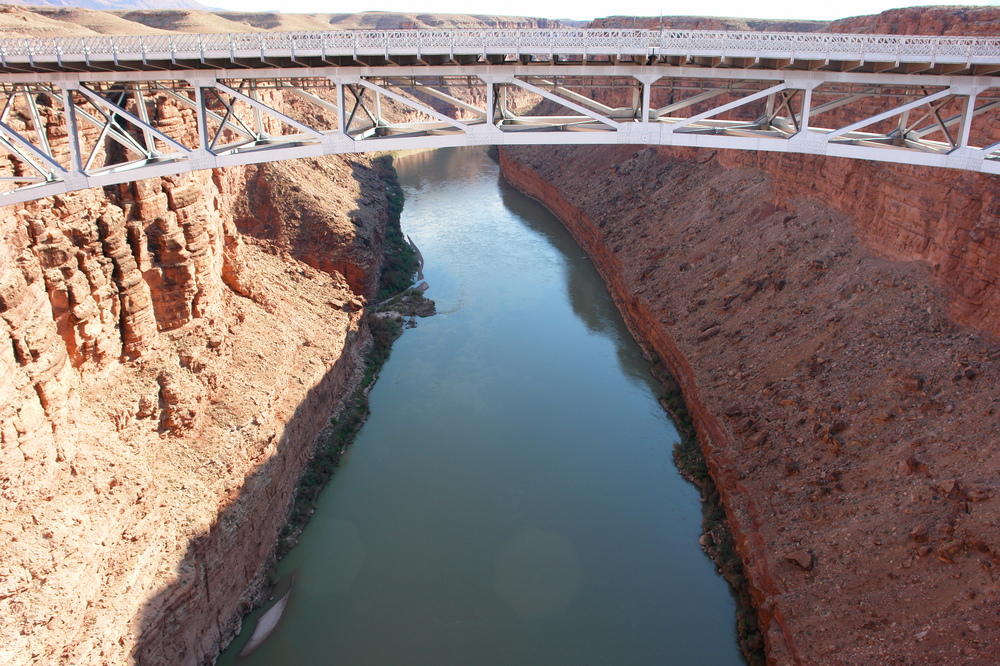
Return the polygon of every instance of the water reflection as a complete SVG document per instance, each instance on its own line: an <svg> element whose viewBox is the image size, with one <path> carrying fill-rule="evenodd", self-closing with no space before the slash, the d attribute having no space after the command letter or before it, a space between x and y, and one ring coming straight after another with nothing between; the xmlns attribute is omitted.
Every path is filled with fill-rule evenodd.
<svg viewBox="0 0 1000 666"><path fill-rule="evenodd" d="M592 279L595 272L590 259L582 250L570 233L541 203L524 195L507 183L498 172L498 183L504 206L528 228L542 236L564 256L566 264L566 289L572 309L587 329L596 334L610 336L621 343L618 347L621 370L637 381L648 381L648 371L643 363L640 350L634 343L628 329L616 308L603 282Z"/></svg>

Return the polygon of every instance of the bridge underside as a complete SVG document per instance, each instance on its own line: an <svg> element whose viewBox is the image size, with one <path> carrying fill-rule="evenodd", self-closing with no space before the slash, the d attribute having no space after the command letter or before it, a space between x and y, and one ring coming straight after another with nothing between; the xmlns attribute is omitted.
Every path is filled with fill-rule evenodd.
<svg viewBox="0 0 1000 666"><path fill-rule="evenodd" d="M0 147L9 159L0 161L0 206L74 190L208 168L330 154L489 144L647 144L793 152L1000 173L1000 77L900 72L902 64L876 71L765 68L704 66L684 60L678 64L610 61L600 68L587 63L499 62L480 57L467 64L383 64L379 66L270 68L10 74L0 86Z"/></svg>

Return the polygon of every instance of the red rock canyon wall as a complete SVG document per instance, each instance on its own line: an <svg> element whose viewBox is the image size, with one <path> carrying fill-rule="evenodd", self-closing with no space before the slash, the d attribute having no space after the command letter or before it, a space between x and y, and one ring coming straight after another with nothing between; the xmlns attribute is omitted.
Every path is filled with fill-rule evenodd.
<svg viewBox="0 0 1000 666"><path fill-rule="evenodd" d="M322 159L151 179L113 188L80 192L0 209L0 497L3 503L0 554L0 659L4 664L188 664L212 656L231 635L283 525L295 484L319 432L346 386L364 338L358 299L371 293L380 261L387 205L381 175L368 157ZM158 109L160 123L190 124L189 113L166 104Z"/></svg>

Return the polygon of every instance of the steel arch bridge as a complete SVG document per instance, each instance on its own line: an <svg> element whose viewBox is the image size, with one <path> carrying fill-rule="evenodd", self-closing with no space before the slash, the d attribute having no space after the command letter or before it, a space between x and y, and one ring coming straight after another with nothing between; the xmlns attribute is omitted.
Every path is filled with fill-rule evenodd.
<svg viewBox="0 0 1000 666"><path fill-rule="evenodd" d="M210 168L331 154L489 144L648 144L804 153L1000 174L1000 43L1000 38L654 30L479 29L259 33L0 40L0 149L0 206L76 190Z"/></svg>

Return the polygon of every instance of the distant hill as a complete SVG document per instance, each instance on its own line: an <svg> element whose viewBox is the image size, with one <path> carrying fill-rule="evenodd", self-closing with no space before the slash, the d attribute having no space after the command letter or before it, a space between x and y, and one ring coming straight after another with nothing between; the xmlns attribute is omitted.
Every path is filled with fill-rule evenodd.
<svg viewBox="0 0 1000 666"><path fill-rule="evenodd" d="M186 9L213 10L213 8L192 0L0 0L0 4L40 7L55 7L66 8L71 7L107 11L124 11L140 9Z"/></svg>
<svg viewBox="0 0 1000 666"><path fill-rule="evenodd" d="M136 0L125 10L67 6L69 2L92 5L114 6L120 0L50 0L48 5L40 5L46 0L29 0L33 6L11 4L0 0L0 37L65 37L103 34L120 35L162 34L168 32L201 33L225 33L267 31L310 31L352 29L387 29L493 27L497 28L570 27L580 23L535 18L449 14L396 14L385 12L368 12L356 14L284 14L272 12L236 12L186 8L178 9L150 9L141 7L153 4L181 3L196 4L191 0Z"/></svg>

